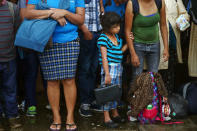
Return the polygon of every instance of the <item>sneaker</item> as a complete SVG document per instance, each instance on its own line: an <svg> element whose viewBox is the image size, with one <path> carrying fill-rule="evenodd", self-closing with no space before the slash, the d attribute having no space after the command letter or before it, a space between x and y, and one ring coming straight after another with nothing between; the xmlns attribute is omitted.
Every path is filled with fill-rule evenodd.
<svg viewBox="0 0 197 131"><path fill-rule="evenodd" d="M138 119L129 115L131 111L130 109L127 113L128 119L128 121L132 122L136 122L137 120Z"/></svg>
<svg viewBox="0 0 197 131"><path fill-rule="evenodd" d="M8 119L11 130L12 129L13 129L21 127L23 125L18 121L21 119L17 118L10 118Z"/></svg>
<svg viewBox="0 0 197 131"><path fill-rule="evenodd" d="M79 114L84 117L91 117L92 115L92 113L90 109L90 104L82 104L79 109Z"/></svg>
<svg viewBox="0 0 197 131"><path fill-rule="evenodd" d="M137 118L130 116L128 116L128 121L132 122L136 122L137 120Z"/></svg>
<svg viewBox="0 0 197 131"><path fill-rule="evenodd" d="M90 107L91 110L99 112L103 112L103 110L102 106L100 106L96 104L91 104Z"/></svg>
<svg viewBox="0 0 197 131"><path fill-rule="evenodd" d="M24 100L20 103L22 104L18 104L18 109L23 111L24 113L25 109L25 100Z"/></svg>
<svg viewBox="0 0 197 131"><path fill-rule="evenodd" d="M117 128L119 125L111 120L107 122L104 122L104 126L108 128Z"/></svg>
<svg viewBox="0 0 197 131"><path fill-rule="evenodd" d="M49 104L45 106L46 109L51 110L53 109L51 108L50 104Z"/></svg>
<svg viewBox="0 0 197 131"><path fill-rule="evenodd" d="M27 111L26 116L34 117L37 113L36 110L36 106L32 106L28 107Z"/></svg>

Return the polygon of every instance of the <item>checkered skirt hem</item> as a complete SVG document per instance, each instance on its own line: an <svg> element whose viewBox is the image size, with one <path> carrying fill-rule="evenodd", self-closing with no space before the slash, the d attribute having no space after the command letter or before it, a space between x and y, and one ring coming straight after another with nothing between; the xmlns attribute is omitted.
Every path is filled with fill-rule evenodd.
<svg viewBox="0 0 197 131"><path fill-rule="evenodd" d="M64 43L53 43L52 47L48 48L45 49L44 52L39 54L40 63L43 74L45 80L60 80L74 78L76 73L78 59L80 46L79 45L79 39L77 39L75 40L70 42Z"/></svg>

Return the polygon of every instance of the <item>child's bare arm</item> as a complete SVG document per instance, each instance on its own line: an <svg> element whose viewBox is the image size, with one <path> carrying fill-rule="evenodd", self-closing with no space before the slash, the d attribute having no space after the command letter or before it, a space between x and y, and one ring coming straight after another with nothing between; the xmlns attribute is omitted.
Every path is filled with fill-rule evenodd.
<svg viewBox="0 0 197 131"><path fill-rule="evenodd" d="M121 49L123 53L128 49L128 45L126 44L124 45L123 45L122 49Z"/></svg>
<svg viewBox="0 0 197 131"><path fill-rule="evenodd" d="M104 69L105 75L105 84L111 84L111 77L110 76L108 63L107 56L107 48L104 46L102 46L100 47L102 59L102 64Z"/></svg>

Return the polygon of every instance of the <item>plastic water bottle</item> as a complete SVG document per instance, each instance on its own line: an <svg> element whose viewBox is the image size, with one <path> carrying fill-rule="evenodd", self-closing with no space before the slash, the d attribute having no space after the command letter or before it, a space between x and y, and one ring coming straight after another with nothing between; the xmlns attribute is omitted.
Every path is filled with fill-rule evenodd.
<svg viewBox="0 0 197 131"><path fill-rule="evenodd" d="M151 104L150 103L147 107L148 111L149 110L153 109L153 105Z"/></svg>

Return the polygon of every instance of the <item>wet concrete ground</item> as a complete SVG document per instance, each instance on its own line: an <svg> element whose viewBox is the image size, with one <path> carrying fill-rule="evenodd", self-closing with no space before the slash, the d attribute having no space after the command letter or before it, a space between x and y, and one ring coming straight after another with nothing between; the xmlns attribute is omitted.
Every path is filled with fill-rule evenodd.
<svg viewBox="0 0 197 131"><path fill-rule="evenodd" d="M76 121L76 122L78 126L78 130L81 131L197 131L197 115L190 116L187 118L179 120L177 121L182 121L185 123L184 124L164 125L160 123L151 125L142 125L138 123L128 122L124 124L121 124L119 128L117 129L107 129L102 125L103 121L103 115L102 113L94 112L93 116L89 118L84 118L79 115L78 110L78 103L75 111ZM21 128L11 130L12 131L47 131L52 121L52 116L51 111L46 109L45 107L47 103L45 96L39 93L38 98L38 104L37 111L38 109L38 114L35 118L31 118L27 117L22 113L21 118L22 124L23 122L23 127ZM61 105L62 121L62 131L65 130L65 119L66 113L65 106L64 102L63 101ZM126 108L122 108L121 115L124 115L126 118ZM8 123L4 122L5 126ZM11 131L8 128L7 131Z"/></svg>

